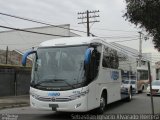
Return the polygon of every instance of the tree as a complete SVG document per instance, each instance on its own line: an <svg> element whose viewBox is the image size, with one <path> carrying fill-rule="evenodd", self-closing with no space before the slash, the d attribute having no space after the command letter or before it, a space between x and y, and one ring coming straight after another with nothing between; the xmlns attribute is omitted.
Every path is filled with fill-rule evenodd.
<svg viewBox="0 0 160 120"><path fill-rule="evenodd" d="M129 22L133 23L141 28L145 28L146 30L153 38L154 47L159 51L160 51L160 0L125 0L126 2L126 12L123 17L125 17Z"/></svg>

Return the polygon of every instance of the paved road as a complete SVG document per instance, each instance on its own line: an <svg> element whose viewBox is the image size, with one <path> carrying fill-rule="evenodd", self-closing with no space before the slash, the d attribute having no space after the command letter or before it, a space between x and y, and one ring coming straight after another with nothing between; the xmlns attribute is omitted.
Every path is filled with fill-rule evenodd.
<svg viewBox="0 0 160 120"><path fill-rule="evenodd" d="M1 113L4 119L7 115L5 114L12 115L14 116L8 116L11 117L18 117L18 120L54 120L58 119L58 120L62 119L65 120L73 118L77 119L76 118L77 115L78 117L83 115L87 116L88 115L95 115L93 111L86 113L63 113L56 113L52 111L42 111L33 109L29 107L23 107L21 108L17 108L0 110L0 115ZM132 101L130 102L121 101L113 103L109 105L108 106L106 110L105 114L151 114L151 110L150 97L143 93L144 94L139 94L134 96ZM154 97L154 107L155 113L160 114L160 97ZM15 115L20 114L17 116Z"/></svg>

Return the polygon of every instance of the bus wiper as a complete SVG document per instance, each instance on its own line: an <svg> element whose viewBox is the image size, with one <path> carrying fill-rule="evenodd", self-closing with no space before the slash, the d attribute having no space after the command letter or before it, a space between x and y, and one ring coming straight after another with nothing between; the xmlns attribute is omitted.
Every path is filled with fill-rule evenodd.
<svg viewBox="0 0 160 120"><path fill-rule="evenodd" d="M48 80L41 81L35 84L34 83L34 87L41 85L43 83L53 83L58 81L62 81L66 83L67 85L72 87L73 89L74 87L74 86L70 84L64 79L46 79Z"/></svg>
<svg viewBox="0 0 160 120"><path fill-rule="evenodd" d="M63 81L64 82L69 86L73 88L76 88L74 86L69 83L64 79L54 79L54 81Z"/></svg>
<svg viewBox="0 0 160 120"><path fill-rule="evenodd" d="M52 83L56 81L53 79L46 79L48 80L39 81L38 83L34 84L34 87L41 85L43 83Z"/></svg>

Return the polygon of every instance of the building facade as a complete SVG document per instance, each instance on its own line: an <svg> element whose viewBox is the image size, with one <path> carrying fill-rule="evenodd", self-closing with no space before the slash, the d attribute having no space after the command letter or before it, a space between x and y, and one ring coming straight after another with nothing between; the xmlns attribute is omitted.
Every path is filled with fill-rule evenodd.
<svg viewBox="0 0 160 120"><path fill-rule="evenodd" d="M21 53L21 52L16 50L8 51L8 52L5 50L0 50L0 64L16 65L18 66L21 65L21 61L22 59L23 53ZM33 59L29 58L27 60L26 66L31 67L32 65L32 60Z"/></svg>

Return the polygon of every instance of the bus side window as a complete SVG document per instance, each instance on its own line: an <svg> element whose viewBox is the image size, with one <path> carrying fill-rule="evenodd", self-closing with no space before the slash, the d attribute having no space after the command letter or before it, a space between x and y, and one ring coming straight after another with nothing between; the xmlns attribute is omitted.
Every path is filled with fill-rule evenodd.
<svg viewBox="0 0 160 120"><path fill-rule="evenodd" d="M105 46L104 47L103 52L103 56L102 65L103 67L108 68L118 69L119 65L119 61L117 53L117 51Z"/></svg>

